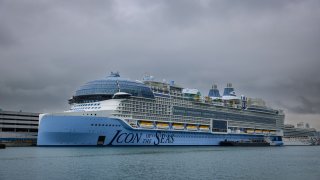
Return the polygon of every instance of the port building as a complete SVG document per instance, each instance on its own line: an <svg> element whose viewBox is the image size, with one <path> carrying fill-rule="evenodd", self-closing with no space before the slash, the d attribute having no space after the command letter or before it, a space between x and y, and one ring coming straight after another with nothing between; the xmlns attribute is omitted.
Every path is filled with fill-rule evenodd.
<svg viewBox="0 0 320 180"><path fill-rule="evenodd" d="M18 111L4 111L0 109L0 144L5 144L8 146L21 146L36 145L37 136L38 130L39 117L39 113L26 112Z"/></svg>

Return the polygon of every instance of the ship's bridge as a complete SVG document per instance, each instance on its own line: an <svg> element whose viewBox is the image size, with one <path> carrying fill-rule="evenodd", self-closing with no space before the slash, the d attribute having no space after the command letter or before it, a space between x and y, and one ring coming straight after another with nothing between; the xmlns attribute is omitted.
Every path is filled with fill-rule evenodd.
<svg viewBox="0 0 320 180"><path fill-rule="evenodd" d="M104 100L111 99L115 93L120 92L124 92L129 94L133 96L148 98L154 99L154 95L150 88L141 82L137 81L133 81L120 77L119 73L115 73L111 72L109 76L104 79L97 80L91 81L82 86L77 90L75 94L69 101L70 104L75 103L82 103L100 101Z"/></svg>

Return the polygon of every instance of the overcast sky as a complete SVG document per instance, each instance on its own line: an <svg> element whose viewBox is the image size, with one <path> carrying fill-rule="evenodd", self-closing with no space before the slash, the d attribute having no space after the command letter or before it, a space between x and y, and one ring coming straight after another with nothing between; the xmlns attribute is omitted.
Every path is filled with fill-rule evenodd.
<svg viewBox="0 0 320 180"><path fill-rule="evenodd" d="M251 0L231 1L223 0L215 1L203 0L125 1L76 0L72 1L0 0L0 107L4 110L19 110L35 112L50 112L66 110L68 106L67 101L79 86L90 80L105 78L111 71L119 71L121 76L133 79L141 79L144 73L149 73L159 80L173 80L184 87L200 89L203 95L207 95L212 83L217 83L221 92L228 81L232 83L238 95L244 94L250 97L262 97L271 106L284 109L286 114L286 123L308 122L313 127L320 128L320 0L261 1Z"/></svg>

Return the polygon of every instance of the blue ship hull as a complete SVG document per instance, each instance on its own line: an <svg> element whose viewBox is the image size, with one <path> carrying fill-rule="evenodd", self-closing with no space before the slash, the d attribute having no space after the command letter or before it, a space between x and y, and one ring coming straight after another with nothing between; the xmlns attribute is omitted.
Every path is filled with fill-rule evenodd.
<svg viewBox="0 0 320 180"><path fill-rule="evenodd" d="M99 145L104 146L131 146L144 145L148 146L157 145L219 145L220 142L225 140L232 141L239 141L262 140L268 138L272 145L282 145L281 136L272 136L241 134L220 134L208 132L190 131L162 130L150 129L151 130L141 129L135 129L131 127L122 120L118 119L102 117L80 116L66 116L46 115L41 118L39 129L37 143L38 146L95 146Z"/></svg>

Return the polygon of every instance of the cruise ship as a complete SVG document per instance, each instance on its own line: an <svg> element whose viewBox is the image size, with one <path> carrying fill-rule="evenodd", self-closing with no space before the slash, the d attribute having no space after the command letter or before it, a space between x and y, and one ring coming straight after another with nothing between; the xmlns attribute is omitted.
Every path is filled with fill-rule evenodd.
<svg viewBox="0 0 320 180"><path fill-rule="evenodd" d="M228 83L221 96L216 84L209 91L208 96L202 97L199 90L184 88L173 82L157 81L151 76L146 76L140 81L135 81L120 77L119 73L112 73L103 79L91 81L81 86L69 100L70 109L59 113L40 114L37 146L131 146L143 145L147 146L162 145L208 145L217 146L224 142L233 142L250 144L250 142L265 142L269 145L279 146L283 145L282 138L283 134L284 116L283 111L270 108L260 101L256 101L243 96L237 96L232 84Z"/></svg>
<svg viewBox="0 0 320 180"><path fill-rule="evenodd" d="M315 128L310 128L307 122L305 126L303 122L301 122L297 124L297 127L291 124L285 124L284 129L284 134L283 139L284 145L289 146L303 146L320 145L320 138Z"/></svg>

